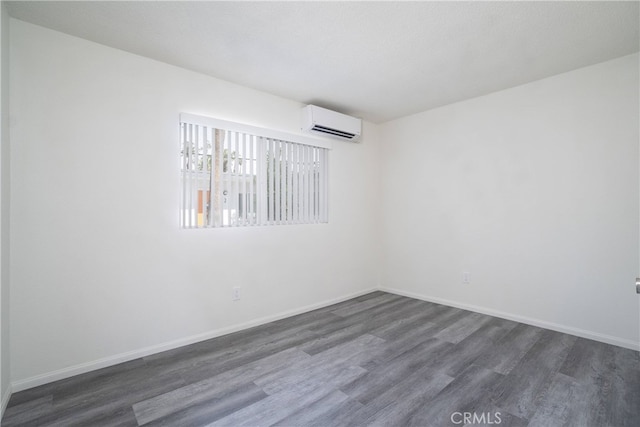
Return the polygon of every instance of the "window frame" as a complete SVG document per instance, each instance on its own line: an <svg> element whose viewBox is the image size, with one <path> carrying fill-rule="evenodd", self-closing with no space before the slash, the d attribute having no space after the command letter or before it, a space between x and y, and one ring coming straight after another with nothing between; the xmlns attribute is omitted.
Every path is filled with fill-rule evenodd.
<svg viewBox="0 0 640 427"><path fill-rule="evenodd" d="M180 161L180 184L179 219L180 227L186 229L221 228L291 224L328 223L329 152L333 146L329 141L231 121L181 112L179 119ZM235 178L236 185L240 185L240 179L246 181L249 175L256 185L250 194L231 192L230 202L226 200L225 180L230 180L234 174L221 167L223 158L225 166L231 168L232 153L228 147L229 141L223 142L222 150L218 149L217 157L212 145L205 146L204 141L198 140L194 148L192 138L199 139L190 126L196 126L195 130L211 131L208 141L218 138L215 130L224 131L226 136L249 138L248 146L234 146L246 148L255 156L248 159L254 166L248 168L251 174L247 174L246 166L242 167L242 178ZM317 186L310 185L305 197L317 199L317 213L310 218L294 218L293 213L283 220L278 210L265 214L275 198L280 204L280 197L284 197L285 203L300 192L291 194L294 190L291 183L285 184L285 193L281 193L283 186L282 178L277 175L280 169L287 171L297 167L299 172L287 172L287 176L295 176L293 183L304 178L300 169L313 165L306 178L312 178L315 185L317 176ZM218 205L212 200L214 189L214 164L208 169L203 165L208 155L216 164L223 175L217 182ZM255 220L247 220L247 214L252 214L244 203L255 198L253 213ZM220 204L221 191L225 194L224 203L239 204L235 211ZM291 150L300 150L300 157L297 161L288 157ZM195 157L183 155L188 139L190 151L195 151ZM279 155L278 161L269 162L268 150ZM269 178L269 183L264 169L277 164ZM200 181L210 181L209 188L200 189ZM205 196L208 208L202 208L203 221L199 218L201 206L205 206ZM204 172L195 164L202 160ZM244 218L240 221L240 211L244 208ZM270 183L273 193L269 195L267 187ZM280 148L283 152L287 151L286 158L281 157ZM185 167L190 161L196 168ZM308 212L309 206L305 203L303 207ZM294 212L298 211L301 207L293 207ZM237 195L243 202L234 200ZM274 190L274 183L281 189ZM239 151L234 158L240 158ZM241 157L246 162L248 157ZM200 173L206 178L199 178ZM216 209L212 214L211 209Z"/></svg>

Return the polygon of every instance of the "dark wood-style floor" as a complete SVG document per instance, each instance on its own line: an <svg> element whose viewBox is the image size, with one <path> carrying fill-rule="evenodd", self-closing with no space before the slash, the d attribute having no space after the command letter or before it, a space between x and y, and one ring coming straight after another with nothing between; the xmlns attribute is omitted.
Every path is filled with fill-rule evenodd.
<svg viewBox="0 0 640 427"><path fill-rule="evenodd" d="M376 292L342 303L257 327L13 394L1 425L6 426L123 426L152 425L175 426L366 426L435 426L458 425L475 424L510 426L640 426L640 360L638 352L489 316L381 292Z"/></svg>

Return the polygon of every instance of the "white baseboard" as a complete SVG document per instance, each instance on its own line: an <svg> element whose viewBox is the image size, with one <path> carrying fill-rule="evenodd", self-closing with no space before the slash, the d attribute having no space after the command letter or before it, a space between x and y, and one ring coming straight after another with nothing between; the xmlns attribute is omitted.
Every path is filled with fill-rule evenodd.
<svg viewBox="0 0 640 427"><path fill-rule="evenodd" d="M12 394L12 389L11 385L9 385L6 390L2 390L2 396L0 406L0 424Z"/></svg>
<svg viewBox="0 0 640 427"><path fill-rule="evenodd" d="M475 312L531 325L589 339L626 348L633 350L640 351L640 343L617 337L549 322L509 313L482 307L434 297L414 293L392 288L379 287L378 290L382 291L435 303L454 307Z"/></svg>
<svg viewBox="0 0 640 427"><path fill-rule="evenodd" d="M55 381L136 359L209 339L250 328L274 321L304 313L373 292L378 290L376 287L366 290L322 302L264 317L240 324L207 332L136 350L111 356L46 373L11 383L11 391L17 392Z"/></svg>

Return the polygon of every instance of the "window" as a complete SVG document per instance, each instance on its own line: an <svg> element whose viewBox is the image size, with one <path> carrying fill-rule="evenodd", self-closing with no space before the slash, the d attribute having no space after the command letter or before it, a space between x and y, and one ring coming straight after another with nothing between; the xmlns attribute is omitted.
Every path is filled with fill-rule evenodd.
<svg viewBox="0 0 640 427"><path fill-rule="evenodd" d="M183 228L203 228L328 222L327 193L328 151L330 147L327 142L219 120L181 113L181 148L180 155L182 175L180 222Z"/></svg>

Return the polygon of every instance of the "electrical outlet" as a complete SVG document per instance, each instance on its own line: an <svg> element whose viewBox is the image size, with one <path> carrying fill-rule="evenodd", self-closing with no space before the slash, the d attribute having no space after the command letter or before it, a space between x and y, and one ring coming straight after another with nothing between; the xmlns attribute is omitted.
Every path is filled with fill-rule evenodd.
<svg viewBox="0 0 640 427"><path fill-rule="evenodd" d="M462 273L462 284L470 284L470 273L465 271L465 272Z"/></svg>
<svg viewBox="0 0 640 427"><path fill-rule="evenodd" d="M241 288L239 287L236 287L232 288L232 300L235 301L240 300L241 295L240 290L241 292Z"/></svg>

